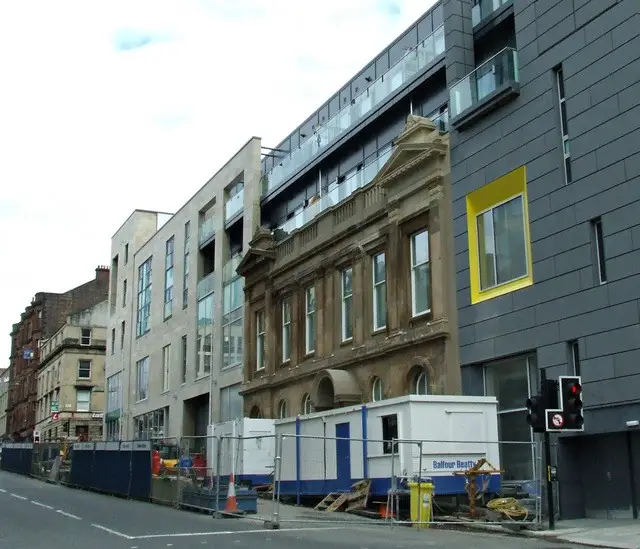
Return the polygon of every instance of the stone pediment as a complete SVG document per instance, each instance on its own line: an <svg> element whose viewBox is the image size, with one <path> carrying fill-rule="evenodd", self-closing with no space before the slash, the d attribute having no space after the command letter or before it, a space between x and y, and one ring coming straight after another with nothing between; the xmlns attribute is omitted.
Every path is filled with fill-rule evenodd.
<svg viewBox="0 0 640 549"><path fill-rule="evenodd" d="M249 249L238 266L236 271L239 275L244 277L254 268L259 264L265 261L274 261L276 257L275 245L271 231L263 227L259 227L249 245Z"/></svg>
<svg viewBox="0 0 640 549"><path fill-rule="evenodd" d="M388 187L393 184L396 179L411 170L416 168L435 156L442 156L447 154L448 146L448 136L443 136L436 125L429 119L409 114L404 130L395 141L393 151L389 159L374 179L374 183L383 187Z"/></svg>

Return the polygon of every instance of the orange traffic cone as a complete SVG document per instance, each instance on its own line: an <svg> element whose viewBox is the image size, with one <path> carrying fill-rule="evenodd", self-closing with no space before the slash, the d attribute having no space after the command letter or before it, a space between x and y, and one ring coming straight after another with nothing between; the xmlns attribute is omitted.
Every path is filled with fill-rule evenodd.
<svg viewBox="0 0 640 549"><path fill-rule="evenodd" d="M235 480L234 475L235 474L231 473L229 479L228 495L227 496L225 508L225 512L230 513L237 513L239 510L237 506L236 494L235 489Z"/></svg>

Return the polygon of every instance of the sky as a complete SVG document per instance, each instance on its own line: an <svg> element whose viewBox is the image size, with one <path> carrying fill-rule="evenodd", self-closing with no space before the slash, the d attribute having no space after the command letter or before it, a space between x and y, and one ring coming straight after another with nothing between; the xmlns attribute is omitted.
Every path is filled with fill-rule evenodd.
<svg viewBox="0 0 640 549"><path fill-rule="evenodd" d="M4 294L0 303L0 368L8 365L11 326L38 291L64 292L93 278L98 265L110 265L110 238L135 208L175 212L252 136L261 136L263 145L274 147L387 45L434 4L434 0L324 0L317 2L286 0L27 0L0 4L0 251L3 257L0 279Z"/></svg>

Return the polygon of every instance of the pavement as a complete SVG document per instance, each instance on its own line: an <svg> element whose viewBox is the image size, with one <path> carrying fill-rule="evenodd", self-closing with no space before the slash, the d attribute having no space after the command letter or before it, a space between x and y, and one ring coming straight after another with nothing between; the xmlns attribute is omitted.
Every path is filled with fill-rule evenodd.
<svg viewBox="0 0 640 549"><path fill-rule="evenodd" d="M555 531L541 531L528 533L529 535L592 547L597 547L613 549L640 549L640 520L630 519L626 520L620 519L613 520L595 519L579 519L577 520L565 520L557 522Z"/></svg>
<svg viewBox="0 0 640 549"><path fill-rule="evenodd" d="M450 549L556 549L580 546L536 538L518 537L478 531L420 530L380 523L316 522L283 522L279 530L266 529L262 521L245 519L215 519L207 515L178 510L148 503L131 501L46 483L26 477L0 471L0 548L23 549L155 549L169 547L176 549L212 548L221 549L298 549L399 549L421 547L440 547Z"/></svg>

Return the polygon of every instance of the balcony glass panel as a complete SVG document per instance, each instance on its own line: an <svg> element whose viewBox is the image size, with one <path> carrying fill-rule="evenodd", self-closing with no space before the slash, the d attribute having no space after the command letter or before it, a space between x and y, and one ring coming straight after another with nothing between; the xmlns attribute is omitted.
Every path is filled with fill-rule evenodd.
<svg viewBox="0 0 640 549"><path fill-rule="evenodd" d="M512 0L480 0L472 7L472 22L473 26L478 25L481 21L485 19L502 6Z"/></svg>
<svg viewBox="0 0 640 549"><path fill-rule="evenodd" d="M202 244L211 238L215 234L214 225L214 220L212 216L201 223L199 229L199 244Z"/></svg>
<svg viewBox="0 0 640 549"><path fill-rule="evenodd" d="M512 48L506 48L501 51L478 67L450 88L450 109L451 117L454 118L473 106L496 90L505 83L510 81L519 82L517 51Z"/></svg>
<svg viewBox="0 0 640 549"><path fill-rule="evenodd" d="M243 210L244 194L244 189L242 189L227 201L225 205L225 221L227 221Z"/></svg>
<svg viewBox="0 0 640 549"><path fill-rule="evenodd" d="M364 91L323 125L317 128L311 136L284 158L266 174L263 180L263 194L281 185L294 173L340 136L359 122L364 116L396 90L412 80L417 73L426 67L445 50L444 28L441 26L412 49L388 71L375 81Z"/></svg>
<svg viewBox="0 0 640 549"><path fill-rule="evenodd" d="M223 267L223 284L234 278L238 276L236 270L242 260L242 254L235 254L231 259L227 261Z"/></svg>
<svg viewBox="0 0 640 549"><path fill-rule="evenodd" d="M212 272L200 280L197 284L197 300L201 299L214 292L214 278L215 272Z"/></svg>

